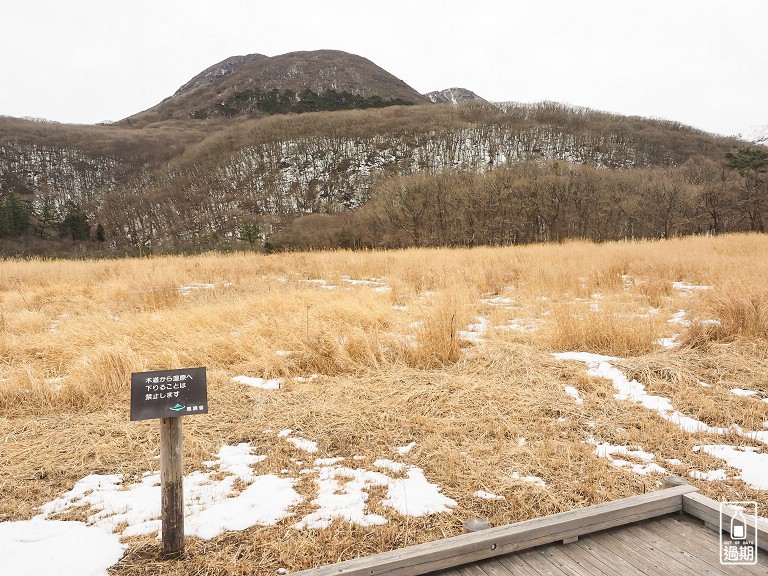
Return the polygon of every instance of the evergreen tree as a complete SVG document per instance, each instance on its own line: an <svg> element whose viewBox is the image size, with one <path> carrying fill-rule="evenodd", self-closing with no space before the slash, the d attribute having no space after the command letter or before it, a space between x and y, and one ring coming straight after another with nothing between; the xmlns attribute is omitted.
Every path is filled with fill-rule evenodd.
<svg viewBox="0 0 768 576"><path fill-rule="evenodd" d="M22 235L30 228L30 219L31 211L28 202L17 198L13 192L9 192L5 198L0 203L0 236L9 237L17 237Z"/></svg>
<svg viewBox="0 0 768 576"><path fill-rule="evenodd" d="M66 214L60 226L60 237L70 237L74 241L80 241L90 239L90 225L84 212L79 204L69 200L66 205Z"/></svg>

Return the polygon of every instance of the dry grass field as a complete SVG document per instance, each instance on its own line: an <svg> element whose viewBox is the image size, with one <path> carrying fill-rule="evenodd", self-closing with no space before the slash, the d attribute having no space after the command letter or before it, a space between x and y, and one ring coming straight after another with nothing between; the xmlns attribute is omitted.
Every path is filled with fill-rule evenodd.
<svg viewBox="0 0 768 576"><path fill-rule="evenodd" d="M291 571L461 533L464 519L486 516L495 526L654 490L663 474L681 474L714 499L757 500L765 517L768 494L755 479L755 467L741 469L698 446L734 446L753 458L764 483L768 468L768 235L736 235L654 242L372 252L210 255L111 261L4 261L0 268L0 521L27 521L90 474L120 474L125 487L158 470L159 424L155 421L129 422L130 372L198 366L207 366L210 414L184 418L185 474L202 471L222 447L248 443L264 460L253 467L255 473L295 479L294 488L303 499L278 523L227 531L208 540L189 537L184 559L160 562L160 543L153 534L125 537L126 556L109 571L114 575L273 574L281 567ZM386 504L383 486L367 488L367 512L385 517L386 525L365 526L335 518L326 529L298 528L295 523L317 510L318 458L343 458L350 468L376 469L378 458L416 467L455 504L442 514L404 515ZM601 377L611 367L645 389L629 399L617 399L617 382ZM601 364L554 357L560 352L587 352L614 357ZM254 388L232 379L238 376L281 380L280 389ZM309 453L277 433L288 428L295 437L316 442L317 452ZM57 519L86 520L93 511L78 506ZM666 398L674 409L662 413L647 399ZM724 481L689 477L723 469ZM404 479L409 468L386 473ZM494 494L496 499L477 497L478 490Z"/></svg>

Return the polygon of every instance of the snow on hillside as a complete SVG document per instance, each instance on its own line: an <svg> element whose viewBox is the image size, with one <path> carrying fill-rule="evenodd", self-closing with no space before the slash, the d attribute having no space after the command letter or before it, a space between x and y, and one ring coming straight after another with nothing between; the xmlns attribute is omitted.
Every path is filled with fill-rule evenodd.
<svg viewBox="0 0 768 576"><path fill-rule="evenodd" d="M744 136L744 139L755 144L759 144L768 145L768 124L763 124L763 125L754 127L749 133Z"/></svg>
<svg viewBox="0 0 768 576"><path fill-rule="evenodd" d="M437 90L424 95L434 103L440 104L447 103L455 105L468 100L478 100L483 101L485 100L473 92L464 88L455 87L438 91Z"/></svg>

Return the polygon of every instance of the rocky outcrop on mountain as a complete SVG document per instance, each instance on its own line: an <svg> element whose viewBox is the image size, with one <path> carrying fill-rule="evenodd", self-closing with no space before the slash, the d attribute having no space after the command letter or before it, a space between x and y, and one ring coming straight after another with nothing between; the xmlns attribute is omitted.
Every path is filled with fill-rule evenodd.
<svg viewBox="0 0 768 576"><path fill-rule="evenodd" d="M454 87L438 91L430 92L424 95L435 104L444 104L449 103L455 105L468 100L475 100L485 102L485 100L470 90L463 88Z"/></svg>
<svg viewBox="0 0 768 576"><path fill-rule="evenodd" d="M755 144L764 145L768 145L768 124L764 124L764 125L753 128L750 133L746 135L745 139Z"/></svg>
<svg viewBox="0 0 768 576"><path fill-rule="evenodd" d="M239 69L246 63L267 58L267 56L260 54L251 54L242 56L232 56L208 68L194 77L182 86L174 93L173 97L189 92L205 84L210 84L215 82L222 77L232 73Z"/></svg>

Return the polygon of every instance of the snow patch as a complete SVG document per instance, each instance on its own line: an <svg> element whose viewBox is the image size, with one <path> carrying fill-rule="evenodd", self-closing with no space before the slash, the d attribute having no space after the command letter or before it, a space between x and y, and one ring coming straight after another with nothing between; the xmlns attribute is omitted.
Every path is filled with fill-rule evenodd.
<svg viewBox="0 0 768 576"><path fill-rule="evenodd" d="M716 470L704 472L697 470L692 470L689 474L692 478L705 480L710 482L721 481L726 481L727 477L725 469L720 468Z"/></svg>
<svg viewBox="0 0 768 576"><path fill-rule="evenodd" d="M396 452L400 455L404 455L408 453L415 447L417 443L413 441L408 444L408 445L396 448Z"/></svg>
<svg viewBox="0 0 768 576"><path fill-rule="evenodd" d="M0 549L2 553L3 573L15 576L38 576L42 574L55 574L59 576L108 576L108 569L122 558L126 546L119 543L119 537L98 526L88 526L82 522L52 521L37 517L27 521L0 522Z"/></svg>
<svg viewBox="0 0 768 576"><path fill-rule="evenodd" d="M477 490L473 495L475 497L487 500L502 500L505 498L502 496L496 495L492 493L481 490Z"/></svg>
<svg viewBox="0 0 768 576"><path fill-rule="evenodd" d="M768 468L768 454L760 453L753 447L738 447L730 445L704 445L699 448L709 455L725 461L731 467L739 469L741 473L738 477L753 489L760 490L768 490L768 476L766 472Z"/></svg>
<svg viewBox="0 0 768 576"><path fill-rule="evenodd" d="M234 381L251 387L269 390L278 390L284 382L284 380L280 378L272 379L265 379L257 377L237 376L232 378Z"/></svg>
<svg viewBox="0 0 768 576"><path fill-rule="evenodd" d="M289 509L303 500L293 489L295 480L272 475L256 476L250 466L265 460L265 456L253 454L251 446L244 443L236 446L224 446L220 449L217 460L204 463L210 468L217 469L210 473L196 471L184 477L184 504L186 533L208 540L227 530L242 530L255 525L272 525L290 515ZM120 532L124 536L158 533L160 529L160 510L161 502L159 473L146 473L140 482L125 486L120 475L89 475L77 482L71 491L41 507L40 519L47 519L76 507L85 508L90 513L87 522L109 532ZM235 488L236 480L249 485L239 493Z"/></svg>
<svg viewBox="0 0 768 576"><path fill-rule="evenodd" d="M640 404L646 408L657 412L659 416L689 433L705 433L721 435L730 434L735 434L768 444L768 431L746 431L734 424L727 428L710 426L701 421L685 415L674 409L669 398L647 394L644 386L635 380L629 380L623 372L610 363L617 358L582 352L554 353L555 360L576 360L586 363L588 368L587 372L589 376L603 378L611 381L617 392L613 397L619 400L628 400Z"/></svg>
<svg viewBox="0 0 768 576"><path fill-rule="evenodd" d="M574 398L576 404L579 405L583 404L583 400L580 395L578 390L572 386L565 386L564 389L565 393Z"/></svg>

